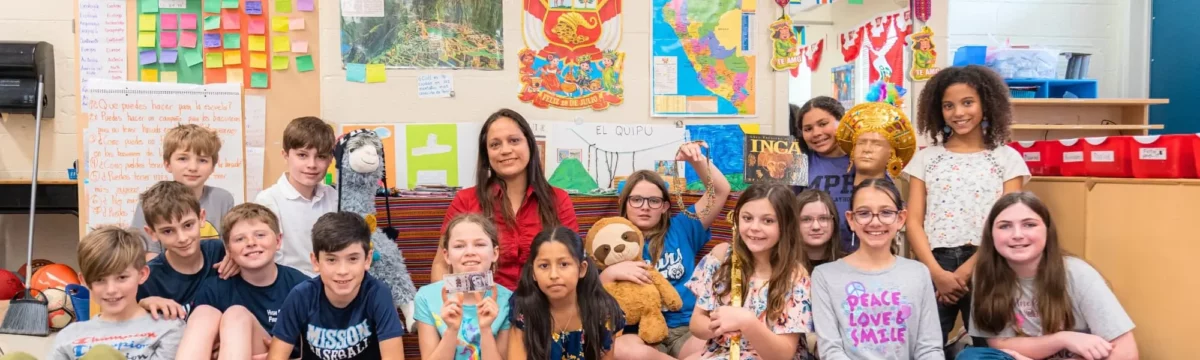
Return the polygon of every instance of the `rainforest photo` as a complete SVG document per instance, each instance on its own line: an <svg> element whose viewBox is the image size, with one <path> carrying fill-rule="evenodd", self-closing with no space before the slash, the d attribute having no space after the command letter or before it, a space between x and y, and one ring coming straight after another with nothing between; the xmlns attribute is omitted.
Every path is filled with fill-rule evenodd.
<svg viewBox="0 0 1200 360"><path fill-rule="evenodd" d="M342 17L341 50L344 64L383 64L389 68L424 68L502 70L504 66L502 36L503 17L502 12L503 2L495 0L384 0L384 17Z"/></svg>

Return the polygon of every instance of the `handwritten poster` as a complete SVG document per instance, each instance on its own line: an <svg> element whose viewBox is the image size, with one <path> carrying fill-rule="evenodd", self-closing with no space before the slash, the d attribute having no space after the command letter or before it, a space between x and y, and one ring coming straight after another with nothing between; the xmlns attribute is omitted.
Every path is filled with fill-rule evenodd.
<svg viewBox="0 0 1200 360"><path fill-rule="evenodd" d="M552 176L563 161L569 158L577 159L585 168L588 176L592 177L600 187L608 187L615 176L624 176L641 169L653 169L657 161L674 160L677 149L685 140L686 128L670 125L644 125L628 124L556 122L551 127L551 134L547 141L546 152L546 176Z"/></svg>
<svg viewBox="0 0 1200 360"><path fill-rule="evenodd" d="M424 75L419 75L417 80L418 94L418 98L445 98L454 96L453 76L450 74L426 74Z"/></svg>
<svg viewBox="0 0 1200 360"><path fill-rule="evenodd" d="M126 1L79 0L79 64L81 81L91 79L125 80L127 72L127 45L126 36L127 20ZM86 104L88 99L85 94L81 99L81 104Z"/></svg>
<svg viewBox="0 0 1200 360"><path fill-rule="evenodd" d="M241 88L236 84L199 85L133 82L91 79L86 81L83 92L88 100L84 111L88 125L84 141L86 170L83 174L88 228L106 224L127 225L136 207L139 193L159 181L172 179L163 164L161 139L170 128L186 123L196 123L210 128L217 132L223 142L215 171L206 184L225 189L233 195L236 204L245 201L244 147Z"/></svg>

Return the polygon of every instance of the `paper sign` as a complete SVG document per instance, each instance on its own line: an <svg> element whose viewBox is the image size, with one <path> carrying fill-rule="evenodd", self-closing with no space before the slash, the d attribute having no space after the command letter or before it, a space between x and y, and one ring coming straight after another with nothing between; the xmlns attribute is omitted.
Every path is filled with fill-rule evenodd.
<svg viewBox="0 0 1200 360"><path fill-rule="evenodd" d="M220 28L221 22L221 17L217 15L212 15L204 17L204 30L216 30Z"/></svg>
<svg viewBox="0 0 1200 360"><path fill-rule="evenodd" d="M248 146L245 148L246 156L246 163L245 167L246 175L246 198L253 199L262 191L264 182L263 178L264 170L265 149L261 146L255 147L249 145L251 141L247 141ZM249 123L251 118L248 114L246 117L247 127L247 139L250 139L249 130ZM247 95L246 108L249 109L251 105L251 95Z"/></svg>
<svg viewBox="0 0 1200 360"><path fill-rule="evenodd" d="M178 83L178 73L173 71L165 71L160 73L160 82L167 83Z"/></svg>
<svg viewBox="0 0 1200 360"><path fill-rule="evenodd" d="M178 28L178 14L163 14L160 16L161 22L161 28L164 30L174 30Z"/></svg>
<svg viewBox="0 0 1200 360"><path fill-rule="evenodd" d="M251 88L268 88L268 77L267 73L259 72L253 72L251 75Z"/></svg>
<svg viewBox="0 0 1200 360"><path fill-rule="evenodd" d="M138 32L138 47L142 47L151 48L155 47L157 43L156 38L156 32Z"/></svg>
<svg viewBox="0 0 1200 360"><path fill-rule="evenodd" d="M197 37L196 33L189 31L182 31L180 41L180 46L187 48L195 48L197 43Z"/></svg>
<svg viewBox="0 0 1200 360"><path fill-rule="evenodd" d="M222 34L216 33L204 33L204 48L215 48L221 46L221 40L220 35Z"/></svg>
<svg viewBox="0 0 1200 360"><path fill-rule="evenodd" d="M262 15L262 1L256 1L252 0L245 3L245 10L246 14L253 15Z"/></svg>
<svg viewBox="0 0 1200 360"><path fill-rule="evenodd" d="M222 8L229 9L238 9L240 0L221 0L222 2ZM205 0L206 2L210 1L214 2L218 0Z"/></svg>
<svg viewBox="0 0 1200 360"><path fill-rule="evenodd" d="M289 31L289 19L284 16L272 16L271 19L271 25L272 31L277 32L285 32Z"/></svg>
<svg viewBox="0 0 1200 360"><path fill-rule="evenodd" d="M272 63L272 68L275 70L285 70L289 68L290 59L286 56L277 55L273 56Z"/></svg>
<svg viewBox="0 0 1200 360"><path fill-rule="evenodd" d="M233 11L225 11L222 15L222 22L224 30L240 30L240 17L237 12Z"/></svg>
<svg viewBox="0 0 1200 360"><path fill-rule="evenodd" d="M128 14L128 5L127 1L87 0L77 0L78 28L76 32L78 36L79 59L77 63L80 71L79 75L81 80L100 79L125 80L129 78L128 58L136 55L128 50L128 40L125 35L132 19ZM86 110L89 99L86 94L79 97L81 109ZM119 34L119 36L111 36L107 34Z"/></svg>
<svg viewBox="0 0 1200 360"><path fill-rule="evenodd" d="M206 59L205 64L206 68L219 68L223 67L223 60L221 52L211 52L206 54Z"/></svg>
<svg viewBox="0 0 1200 360"><path fill-rule="evenodd" d="M250 35L249 38L249 44L248 46L250 51L266 51L266 37L261 35Z"/></svg>
<svg viewBox="0 0 1200 360"><path fill-rule="evenodd" d="M346 77L347 81L353 82L366 83L366 64L346 64Z"/></svg>
<svg viewBox="0 0 1200 360"><path fill-rule="evenodd" d="M275 0L274 11L282 13L287 13L292 12L292 0Z"/></svg>
<svg viewBox="0 0 1200 360"><path fill-rule="evenodd" d="M174 48L178 46L178 34L173 31L160 33L161 39L160 38L161 47L166 48Z"/></svg>
<svg viewBox="0 0 1200 360"><path fill-rule="evenodd" d="M187 0L158 0L157 3L160 8L169 9L187 9Z"/></svg>
<svg viewBox="0 0 1200 360"><path fill-rule="evenodd" d="M224 52L224 64L228 66L231 65L241 65L241 52L237 50L228 50Z"/></svg>
<svg viewBox="0 0 1200 360"><path fill-rule="evenodd" d="M169 50L163 49L161 55L160 62L164 64L174 64L177 62L178 54L178 50Z"/></svg>
<svg viewBox="0 0 1200 360"><path fill-rule="evenodd" d="M447 98L452 96L453 90L453 78L452 74L429 74L425 75L419 75L417 79L418 93L418 98Z"/></svg>
<svg viewBox="0 0 1200 360"><path fill-rule="evenodd" d="M296 6L299 11L303 11L308 12L314 11L314 0L296 0Z"/></svg>
<svg viewBox="0 0 1200 360"><path fill-rule="evenodd" d="M384 0L341 0L341 13L343 18L352 17L384 17Z"/></svg>
<svg viewBox="0 0 1200 360"><path fill-rule="evenodd" d="M155 13L159 12L159 4L158 0L141 0L141 13Z"/></svg>
<svg viewBox="0 0 1200 360"><path fill-rule="evenodd" d="M180 28L186 30L195 30L197 27L197 14L181 14L181 23Z"/></svg>
<svg viewBox="0 0 1200 360"><path fill-rule="evenodd" d="M267 69L267 55L260 53L251 53L250 56L251 56L250 65L252 68L261 69Z"/></svg>
<svg viewBox="0 0 1200 360"><path fill-rule="evenodd" d="M243 69L239 68L227 68L226 77L226 83L242 83L244 80Z"/></svg>
<svg viewBox="0 0 1200 360"><path fill-rule="evenodd" d="M150 14L143 14L139 16L139 24L138 31L155 31L157 28L157 16Z"/></svg>
<svg viewBox="0 0 1200 360"><path fill-rule="evenodd" d="M225 33L224 36L224 49L240 49L241 45L240 34L238 33Z"/></svg>
<svg viewBox="0 0 1200 360"><path fill-rule="evenodd" d="M156 50L144 50L139 53L139 65L145 65L152 64L157 62L157 55Z"/></svg>
<svg viewBox="0 0 1200 360"><path fill-rule="evenodd" d="M366 64L366 83L381 83L386 82L385 64Z"/></svg>
<svg viewBox="0 0 1200 360"><path fill-rule="evenodd" d="M305 29L305 19L303 18L291 18L289 21L289 26L291 30L301 30Z"/></svg>
<svg viewBox="0 0 1200 360"><path fill-rule="evenodd" d="M141 74L141 81L148 82L158 82L158 69L153 69L148 68L146 69L142 69Z"/></svg>
<svg viewBox="0 0 1200 360"><path fill-rule="evenodd" d="M253 34L260 35L265 34L265 20L258 18L251 18L248 27L248 33Z"/></svg>
<svg viewBox="0 0 1200 360"><path fill-rule="evenodd" d="M296 57L297 69L300 73L312 71L314 67L312 55L305 55Z"/></svg>
<svg viewBox="0 0 1200 360"><path fill-rule="evenodd" d="M220 13L220 7L221 3L217 0L207 0L203 1L204 6L204 13Z"/></svg>
<svg viewBox="0 0 1200 360"><path fill-rule="evenodd" d="M290 51L290 39L286 36L276 36L272 38L272 47L274 52L286 52Z"/></svg>
<svg viewBox="0 0 1200 360"><path fill-rule="evenodd" d="M254 147L261 148L265 146L266 130L266 97L259 95L246 95L244 99L244 116L245 140L248 147L247 151ZM250 175L250 170L246 175Z"/></svg>
<svg viewBox="0 0 1200 360"><path fill-rule="evenodd" d="M198 50L186 50L184 53L184 57L185 65L189 67L194 66L202 62L202 56L201 51L197 49Z"/></svg>
<svg viewBox="0 0 1200 360"><path fill-rule="evenodd" d="M308 41L293 40L291 44L291 51L294 53L308 53Z"/></svg>

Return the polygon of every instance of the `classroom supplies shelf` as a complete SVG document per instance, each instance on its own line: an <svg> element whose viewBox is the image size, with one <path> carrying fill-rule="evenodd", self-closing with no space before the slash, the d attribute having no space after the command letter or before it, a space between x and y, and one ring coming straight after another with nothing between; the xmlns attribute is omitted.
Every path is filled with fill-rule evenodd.
<svg viewBox="0 0 1200 360"><path fill-rule="evenodd" d="M1033 98L1064 98L1066 93L1070 93L1079 98L1087 99L1096 98L1098 94L1098 90L1097 81L1093 79L1006 79L1005 81L1009 87L1025 87L1034 88Z"/></svg>
<svg viewBox="0 0 1200 360"><path fill-rule="evenodd" d="M1149 106L1169 103L1168 99L1136 99L1114 98L1088 99L1052 99L1048 98L1022 99L1012 99L1014 113L1011 138L1015 141L1040 140L1120 135L1148 135L1150 130L1163 130L1163 125L1149 123Z"/></svg>

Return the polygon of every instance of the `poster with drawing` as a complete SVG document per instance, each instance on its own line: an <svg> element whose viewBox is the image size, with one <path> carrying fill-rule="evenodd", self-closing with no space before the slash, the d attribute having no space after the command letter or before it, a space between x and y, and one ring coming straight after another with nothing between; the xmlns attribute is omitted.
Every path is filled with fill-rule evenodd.
<svg viewBox="0 0 1200 360"><path fill-rule="evenodd" d="M846 64L846 65L835 67L831 69L834 94L836 99L841 103L844 108L848 109L852 107L855 103L854 81L855 77L854 64Z"/></svg>
<svg viewBox="0 0 1200 360"><path fill-rule="evenodd" d="M406 126L406 132L405 137L407 146L405 152L407 168L406 173L407 182L412 186L431 185L457 186L460 181L458 174L458 150L459 136L456 124L412 124Z"/></svg>
<svg viewBox="0 0 1200 360"><path fill-rule="evenodd" d="M622 0L523 0L523 36L526 47L519 51L519 100L541 108L584 109L603 110L623 102L623 84L622 79L625 54L618 50L622 32Z"/></svg>
<svg viewBox="0 0 1200 360"><path fill-rule="evenodd" d="M686 129L672 125L641 125L629 124L557 122L552 125L551 135L547 138L547 146L555 155L548 165L546 171L548 176L553 176L561 164L582 164L582 169L573 166L563 171L586 171L586 175L580 174L571 176L590 176L600 188L612 187L612 179L617 176L625 176L637 170L646 169L655 169L658 161L673 159L678 148L684 141Z"/></svg>

